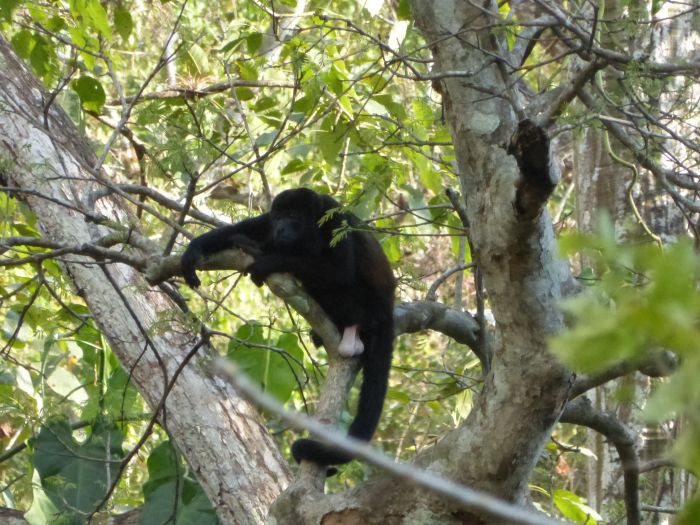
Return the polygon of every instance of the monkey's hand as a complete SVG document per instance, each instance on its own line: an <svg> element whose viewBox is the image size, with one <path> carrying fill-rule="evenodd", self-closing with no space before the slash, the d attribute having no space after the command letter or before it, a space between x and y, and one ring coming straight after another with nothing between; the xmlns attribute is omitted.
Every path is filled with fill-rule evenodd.
<svg viewBox="0 0 700 525"><path fill-rule="evenodd" d="M201 282L197 276L195 268L196 262L199 257L199 253L195 250L188 248L182 256L181 259L181 272L187 284L192 288L196 288L200 286Z"/></svg>
<svg viewBox="0 0 700 525"><path fill-rule="evenodd" d="M250 275L251 279L257 287L261 287L268 276L275 270L271 268L270 259L263 256L260 256L255 259L253 263L248 266L245 271Z"/></svg>

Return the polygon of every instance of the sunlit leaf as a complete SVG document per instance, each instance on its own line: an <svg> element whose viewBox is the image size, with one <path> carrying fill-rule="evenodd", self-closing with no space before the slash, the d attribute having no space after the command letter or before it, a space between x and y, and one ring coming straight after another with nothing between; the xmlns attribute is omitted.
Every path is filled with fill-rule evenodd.
<svg viewBox="0 0 700 525"><path fill-rule="evenodd" d="M131 14L127 8L122 4L117 4L114 10L114 24L117 32L123 40L127 40L133 31L134 25Z"/></svg>
<svg viewBox="0 0 700 525"><path fill-rule="evenodd" d="M247 324L241 326L236 333L236 338L229 343L228 356L241 366L242 370L254 381L260 385L267 391L282 401L286 401L295 387L297 387L301 370L300 364L303 358L303 353L298 344L298 340L296 334L282 334L274 344L270 344L264 336L262 328L259 324Z"/></svg>
<svg viewBox="0 0 700 525"><path fill-rule="evenodd" d="M87 399L87 394L83 388L81 382L69 371L62 367L56 367L46 381L49 387L59 395L79 404L83 404Z"/></svg>
<svg viewBox="0 0 700 525"><path fill-rule="evenodd" d="M583 499L570 491L559 489L554 491L553 496L553 501L555 505L564 517L577 523L589 525L594 525L603 518L592 508L585 504Z"/></svg>
<svg viewBox="0 0 700 525"><path fill-rule="evenodd" d="M78 95L84 108L91 111L100 112L106 100L106 94L100 82L95 78L88 76L82 76L71 83L71 86Z"/></svg>

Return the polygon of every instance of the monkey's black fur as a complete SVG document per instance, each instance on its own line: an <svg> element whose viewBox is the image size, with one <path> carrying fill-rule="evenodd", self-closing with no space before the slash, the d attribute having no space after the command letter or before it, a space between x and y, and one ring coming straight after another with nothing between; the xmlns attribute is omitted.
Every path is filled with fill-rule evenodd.
<svg viewBox="0 0 700 525"><path fill-rule="evenodd" d="M259 287L271 273L286 272L293 274L330 317L342 335L347 327L359 326L359 335L365 349L360 356L364 374L356 416L349 429L349 435L362 440L370 440L379 422L387 389L393 342L393 301L396 282L388 262L378 242L367 232L351 230L338 242L331 246L334 231L346 223L351 227L359 225L359 220L351 214L336 212L325 218L328 211L340 207L334 199L305 188L285 190L273 200L270 212L231 225L218 228L192 240L182 257L182 272L187 283L194 288L200 284L194 268L202 257L233 247L253 248L258 252L253 263L246 270ZM321 465L346 464L353 457L311 439L300 439L293 444L292 451L295 461L309 460Z"/></svg>

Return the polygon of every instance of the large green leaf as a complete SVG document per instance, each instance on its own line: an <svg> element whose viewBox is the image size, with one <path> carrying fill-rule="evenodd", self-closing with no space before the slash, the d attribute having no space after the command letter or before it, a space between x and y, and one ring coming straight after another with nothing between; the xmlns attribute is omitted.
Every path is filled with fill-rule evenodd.
<svg viewBox="0 0 700 525"><path fill-rule="evenodd" d="M118 4L114 10L114 24L117 32L123 40L127 40L133 31L134 25L131 14L128 9L121 4Z"/></svg>
<svg viewBox="0 0 700 525"><path fill-rule="evenodd" d="M196 481L185 476L185 471L177 453L169 441L165 441L151 452L147 464L150 479L143 485L144 503L140 515L139 523L143 525L215 525L219 523L213 508L200 486Z"/></svg>
<svg viewBox="0 0 700 525"><path fill-rule="evenodd" d="M13 11L21 1L17 0L0 0L0 20L5 20L9 22L11 21Z"/></svg>
<svg viewBox="0 0 700 525"><path fill-rule="evenodd" d="M100 112L106 100L106 94L100 82L95 78L88 76L82 76L71 83L72 88L76 91L85 109L97 112Z"/></svg>
<svg viewBox="0 0 700 525"><path fill-rule="evenodd" d="M75 439L67 419L61 418L48 422L31 441L32 456L34 468L39 477L41 489L43 493L41 505L33 510L38 519L31 523L57 523L54 509L66 523L82 523L85 513L89 514L102 502L118 471L119 462L124 456L122 445L123 437L119 429L105 421L99 419L94 423L89 437L82 443ZM37 516L43 516L47 521L41 522ZM43 496L48 497L48 502L43 500ZM47 511L53 514L47 516Z"/></svg>
<svg viewBox="0 0 700 525"><path fill-rule="evenodd" d="M602 518L594 509L585 504L583 499L570 491L560 489L553 492L553 501L555 505L564 517L577 523L589 525L596 525Z"/></svg>
<svg viewBox="0 0 700 525"><path fill-rule="evenodd" d="M262 326L256 323L250 323L240 327L236 333L236 338L231 341L229 345L228 356L241 366L248 376L267 391L282 401L288 400L294 388L298 386L303 356L303 352L298 343L298 337L292 333L282 334L272 346L264 335Z"/></svg>

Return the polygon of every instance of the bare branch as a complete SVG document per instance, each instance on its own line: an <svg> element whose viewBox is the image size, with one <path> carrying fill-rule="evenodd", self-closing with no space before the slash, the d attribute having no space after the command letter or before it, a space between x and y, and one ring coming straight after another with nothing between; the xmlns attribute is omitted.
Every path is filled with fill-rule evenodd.
<svg viewBox="0 0 700 525"><path fill-rule="evenodd" d="M629 149L637 162L652 173L661 186L671 195L673 199L695 213L700 213L700 205L690 200L682 195L673 187L669 181L669 177L674 175L672 171L663 168L652 160L645 149L626 133L619 124L609 119L601 119L607 130L620 142ZM586 90L582 89L577 92L578 98L590 109L594 111L596 106L594 98Z"/></svg>
<svg viewBox="0 0 700 525"><path fill-rule="evenodd" d="M37 253L25 257L10 259L0 259L0 266L9 267L22 265L43 260L56 258L68 254L86 255L98 260L108 260L126 264L142 271L146 269L147 264L144 258L131 256L121 251L109 250L100 243L84 243L80 245L67 246L60 243L41 238L21 237L0 239L0 254L12 247L23 245L53 249L49 252ZM116 244L121 241L115 240L110 245ZM120 233L113 236L120 237ZM120 242L126 242L125 238Z"/></svg>
<svg viewBox="0 0 700 525"><path fill-rule="evenodd" d="M580 397L567 404L559 422L582 425L590 428L602 434L613 443L618 453L623 471L625 494L624 498L627 515L627 525L639 525L641 521L639 493L639 458L636 450L637 434L625 425L613 413L602 413L595 410L587 397Z"/></svg>
<svg viewBox="0 0 700 525"><path fill-rule="evenodd" d="M576 397L596 387L615 379L629 374L636 371L639 371L651 377L661 377L670 375L678 366L678 359L673 353L666 351L662 351L653 353L646 358L641 360L630 360L619 363L600 373L592 375L579 375L576 380L572 389L571 396Z"/></svg>
<svg viewBox="0 0 700 525"><path fill-rule="evenodd" d="M575 35L580 43L576 48L577 52L586 60L590 59L590 54L596 55L607 62L626 65L637 62L649 72L664 75L683 75L696 76L700 75L700 62L672 63L661 63L648 60L641 60L633 56L609 49L591 45L591 33L576 25L571 22L571 17L557 6L546 0L535 0L537 4L548 13L556 18L560 25ZM573 47L565 38L563 43Z"/></svg>
<svg viewBox="0 0 700 525"><path fill-rule="evenodd" d="M258 388L230 360L218 359L216 363L216 372L232 383L234 387L255 404L277 415L286 422L299 429L308 429L314 437L324 443L329 444L380 468L396 477L398 481L422 487L439 495L465 509L493 518L504 520L511 524L534 525L562 525L561 521L550 518L546 516L500 500L486 493L471 489L435 475L428 471L421 471L409 465L396 463L389 457L376 451L366 442L350 438L302 414L287 411L273 398Z"/></svg>
<svg viewBox="0 0 700 525"><path fill-rule="evenodd" d="M126 103L135 105L143 102L155 100L167 100L178 99L191 100L221 93L233 88L241 87L256 88L276 88L293 89L296 85L292 82L269 80L254 80L233 79L223 82L219 82L200 88L172 88L161 91L126 97L124 99ZM121 105L121 100L115 99L107 102L106 106L117 106Z"/></svg>

